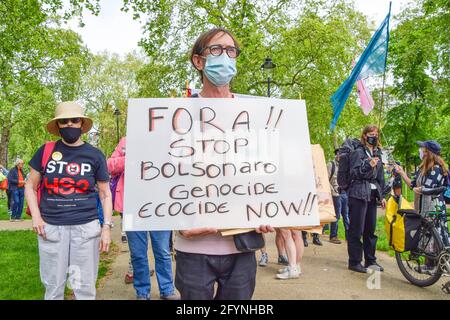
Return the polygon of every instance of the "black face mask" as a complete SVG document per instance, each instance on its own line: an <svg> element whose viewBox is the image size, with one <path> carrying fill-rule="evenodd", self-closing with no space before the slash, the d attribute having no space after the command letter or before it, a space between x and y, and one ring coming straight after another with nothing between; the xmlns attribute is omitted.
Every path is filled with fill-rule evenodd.
<svg viewBox="0 0 450 320"><path fill-rule="evenodd" d="M375 147L376 145L377 147L377 139L378 141L377 137L367 137L367 142L371 145Z"/></svg>
<svg viewBox="0 0 450 320"><path fill-rule="evenodd" d="M60 134L64 141L65 141L70 144L74 143L80 138L81 134L81 128L66 127L64 128L60 128L59 131Z"/></svg>

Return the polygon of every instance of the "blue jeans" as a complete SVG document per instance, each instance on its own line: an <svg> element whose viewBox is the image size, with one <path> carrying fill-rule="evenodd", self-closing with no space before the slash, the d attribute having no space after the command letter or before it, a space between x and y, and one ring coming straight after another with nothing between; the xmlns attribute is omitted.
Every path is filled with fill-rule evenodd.
<svg viewBox="0 0 450 320"><path fill-rule="evenodd" d="M155 268L160 294L160 296L168 296L175 293L172 270L172 260L169 248L169 244L171 231L128 231L127 235L133 269L134 281L133 282L137 297L143 297L150 298L151 285L148 258L148 232L150 235L155 261Z"/></svg>
<svg viewBox="0 0 450 320"><path fill-rule="evenodd" d="M12 191L13 197L13 201L11 218L14 219L21 219L23 209L24 205L24 188L17 188L16 190Z"/></svg>

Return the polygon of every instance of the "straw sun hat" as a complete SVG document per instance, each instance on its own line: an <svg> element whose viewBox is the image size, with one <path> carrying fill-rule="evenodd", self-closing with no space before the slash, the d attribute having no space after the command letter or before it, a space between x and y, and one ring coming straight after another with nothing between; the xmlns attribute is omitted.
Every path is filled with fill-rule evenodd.
<svg viewBox="0 0 450 320"><path fill-rule="evenodd" d="M63 102L57 105L55 112L55 116L52 120L48 122L47 127L48 132L55 135L60 136L59 129L57 121L58 119L77 118L82 118L82 128L81 126L82 133L86 133L91 129L93 124L92 120L84 115L84 110L82 106L75 102L69 101L67 102Z"/></svg>

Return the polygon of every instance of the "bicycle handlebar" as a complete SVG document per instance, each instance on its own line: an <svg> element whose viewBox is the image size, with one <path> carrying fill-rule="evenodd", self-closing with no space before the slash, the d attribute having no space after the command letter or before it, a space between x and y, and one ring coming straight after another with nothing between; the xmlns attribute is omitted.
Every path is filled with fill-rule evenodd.
<svg viewBox="0 0 450 320"><path fill-rule="evenodd" d="M424 196L425 195L437 196L445 192L446 188L445 186L441 186L443 187L432 188L428 188L422 187L421 192Z"/></svg>

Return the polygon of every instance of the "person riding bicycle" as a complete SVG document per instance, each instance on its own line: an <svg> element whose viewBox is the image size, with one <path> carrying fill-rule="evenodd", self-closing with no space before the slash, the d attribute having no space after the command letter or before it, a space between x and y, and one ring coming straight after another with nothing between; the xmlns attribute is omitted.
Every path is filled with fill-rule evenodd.
<svg viewBox="0 0 450 320"><path fill-rule="evenodd" d="M438 197L430 195L424 194L423 193L424 188L436 188L448 185L449 173L448 166L441 157L441 146L436 141L431 140L423 142L419 141L417 142L420 147L419 151L419 155L422 161L412 181L406 174L401 166L395 166L396 171L400 174L410 188L412 188L416 194L414 202L414 209L425 218L427 212L431 212L436 211L436 203L432 199L436 199L439 210L444 216L446 212L446 208L443 194L438 195ZM435 266L431 265L431 261L426 259L425 264L425 268L422 268L423 272L428 273L433 273ZM441 238L443 236L440 230ZM447 226L445 223L445 227L447 230Z"/></svg>

